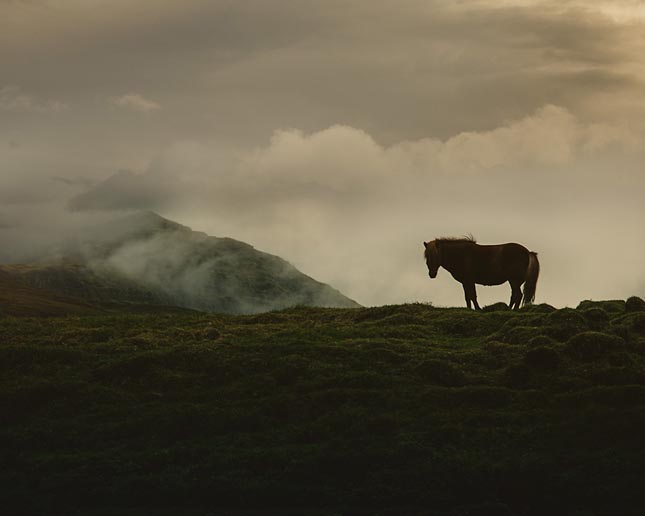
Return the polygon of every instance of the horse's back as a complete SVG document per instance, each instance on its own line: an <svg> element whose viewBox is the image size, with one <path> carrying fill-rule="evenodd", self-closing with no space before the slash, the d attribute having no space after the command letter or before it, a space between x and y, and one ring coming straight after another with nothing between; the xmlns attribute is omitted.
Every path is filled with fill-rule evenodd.
<svg viewBox="0 0 645 516"><path fill-rule="evenodd" d="M514 242L509 243L497 244L486 245L476 244L477 247L481 248L494 250L497 249L501 249L507 252L520 254L521 253L531 253L528 249L522 245Z"/></svg>
<svg viewBox="0 0 645 516"><path fill-rule="evenodd" d="M528 256L530 252L527 248L520 244L516 243L506 243L501 245L504 250L504 254L507 256L519 259L526 258L528 261Z"/></svg>
<svg viewBox="0 0 645 516"><path fill-rule="evenodd" d="M481 284L494 285L503 283L510 280L521 279L525 277L529 262L529 250L517 243L504 243L506 244L486 245L477 245L480 259L475 262L476 276L476 282Z"/></svg>
<svg viewBox="0 0 645 516"><path fill-rule="evenodd" d="M483 258L496 262L511 262L528 260L528 258L530 251L520 244L514 243L503 243L505 244L485 245L475 244L476 254L480 255Z"/></svg>

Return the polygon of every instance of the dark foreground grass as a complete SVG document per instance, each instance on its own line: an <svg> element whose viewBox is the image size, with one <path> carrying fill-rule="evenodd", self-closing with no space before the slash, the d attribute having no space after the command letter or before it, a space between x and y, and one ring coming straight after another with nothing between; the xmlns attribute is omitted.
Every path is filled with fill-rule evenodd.
<svg viewBox="0 0 645 516"><path fill-rule="evenodd" d="M584 302L575 310L538 305L514 314L495 306L482 313L415 305L346 310L301 308L252 316L173 314L112 315L48 319L0 318L0 506L11 514L167 515L240 514L347 515L351 514L488 515L618 515L643 514L645 504L645 304L633 301Z"/></svg>

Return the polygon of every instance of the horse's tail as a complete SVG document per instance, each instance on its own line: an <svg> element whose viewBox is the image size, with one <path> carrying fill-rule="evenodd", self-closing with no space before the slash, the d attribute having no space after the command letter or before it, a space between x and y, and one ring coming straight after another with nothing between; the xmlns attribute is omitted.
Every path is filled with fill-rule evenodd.
<svg viewBox="0 0 645 516"><path fill-rule="evenodd" d="M523 293L523 306L530 304L534 301L535 297L537 283L539 275L540 269L539 261L535 252L529 252L529 261Z"/></svg>

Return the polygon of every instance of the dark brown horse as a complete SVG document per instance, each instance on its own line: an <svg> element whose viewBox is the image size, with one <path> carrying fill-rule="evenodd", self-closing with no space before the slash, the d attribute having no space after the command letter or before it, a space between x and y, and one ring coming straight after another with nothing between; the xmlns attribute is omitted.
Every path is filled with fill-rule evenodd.
<svg viewBox="0 0 645 516"><path fill-rule="evenodd" d="M480 309L477 300L475 284L488 285L499 285L509 281L512 291L509 307L517 309L522 305L530 304L534 300L540 267L537 254L516 243L510 243L494 245L480 245L471 237L469 238L441 238L428 242L424 242L425 256L430 278L435 278L440 266L449 271L453 277L463 285L467 307L471 309L471 300L476 310ZM523 294L520 287L525 284Z"/></svg>

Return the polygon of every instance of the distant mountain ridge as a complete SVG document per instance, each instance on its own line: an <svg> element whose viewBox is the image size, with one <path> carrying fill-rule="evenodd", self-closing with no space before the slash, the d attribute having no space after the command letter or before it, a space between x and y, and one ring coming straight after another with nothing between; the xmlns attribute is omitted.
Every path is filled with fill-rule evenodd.
<svg viewBox="0 0 645 516"><path fill-rule="evenodd" d="M298 305L328 307L356 307L361 306L331 287L305 275L282 258L256 250L251 245L232 239L209 236L150 212L141 212L107 223L85 229L57 246L36 263L0 266L0 270L12 283L92 303L125 303L180 307L210 312L237 313L257 313Z"/></svg>

